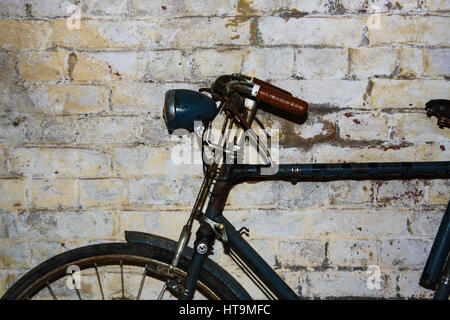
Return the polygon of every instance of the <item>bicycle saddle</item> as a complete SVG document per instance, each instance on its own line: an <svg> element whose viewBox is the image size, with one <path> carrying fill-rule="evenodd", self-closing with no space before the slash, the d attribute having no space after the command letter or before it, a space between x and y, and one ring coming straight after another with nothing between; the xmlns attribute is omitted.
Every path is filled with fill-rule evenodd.
<svg viewBox="0 0 450 320"><path fill-rule="evenodd" d="M442 99L434 99L436 100L431 100L426 103L425 105L425 109L427 112L427 116L429 117L434 116L438 119L437 124L441 129L445 127L450 128L450 100Z"/></svg>

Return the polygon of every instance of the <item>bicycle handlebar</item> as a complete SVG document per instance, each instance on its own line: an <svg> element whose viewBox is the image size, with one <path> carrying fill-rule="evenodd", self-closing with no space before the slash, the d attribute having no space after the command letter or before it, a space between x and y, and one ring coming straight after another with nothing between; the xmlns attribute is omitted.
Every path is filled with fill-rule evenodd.
<svg viewBox="0 0 450 320"><path fill-rule="evenodd" d="M295 116L303 116L306 112L308 107L308 103L298 98L292 96L290 93L272 85L267 86L264 82L260 85L255 83L252 90L252 95L257 99L261 101L269 104L279 109L287 112Z"/></svg>

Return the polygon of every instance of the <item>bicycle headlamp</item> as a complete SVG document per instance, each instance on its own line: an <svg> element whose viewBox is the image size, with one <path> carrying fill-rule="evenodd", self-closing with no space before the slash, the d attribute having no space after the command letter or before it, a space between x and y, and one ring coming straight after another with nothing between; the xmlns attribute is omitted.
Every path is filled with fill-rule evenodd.
<svg viewBox="0 0 450 320"><path fill-rule="evenodd" d="M183 89L173 89L166 92L165 97L163 113L167 128L171 132L177 129L186 129L192 132L194 129L194 122L199 121L206 122L212 119L216 112L217 106L214 100L203 94L196 91Z"/></svg>

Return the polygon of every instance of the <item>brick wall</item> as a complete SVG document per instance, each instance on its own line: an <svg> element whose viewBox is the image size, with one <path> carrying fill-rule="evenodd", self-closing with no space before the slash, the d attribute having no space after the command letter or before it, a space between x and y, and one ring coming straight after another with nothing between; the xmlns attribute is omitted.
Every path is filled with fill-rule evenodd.
<svg viewBox="0 0 450 320"><path fill-rule="evenodd" d="M171 147L175 144L168 135L161 115L164 92L170 88L198 88L224 73L240 72L267 79L311 103L309 118L304 125L293 124L261 112L265 124L280 127L281 162L420 161L449 160L450 130L441 130L423 112L423 103L434 98L450 98L449 2L435 0L401 1L327 1L263 0L181 1L107 0L97 1L1 0L0 5L0 205L0 295L27 269L56 254L78 246L104 241L123 241L123 230L142 230L176 239L193 203L202 179L199 165L172 165L170 158ZM232 191L225 215L237 225L250 227L250 241L298 294L308 298L349 297L416 298L431 294L417 284L431 244L448 200L449 184L447 180L413 181L356 181L290 184L281 182L241 185ZM382 276L381 289L369 290L366 284L369 265L379 265ZM80 29L68 29L69 7L77 2L81 12ZM214 257L242 280L241 274L218 249Z"/></svg>

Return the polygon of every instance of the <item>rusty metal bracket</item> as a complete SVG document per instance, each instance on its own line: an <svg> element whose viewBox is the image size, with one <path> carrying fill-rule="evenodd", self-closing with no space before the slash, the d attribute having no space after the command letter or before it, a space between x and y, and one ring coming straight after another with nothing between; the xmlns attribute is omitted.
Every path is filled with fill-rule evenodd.
<svg viewBox="0 0 450 320"><path fill-rule="evenodd" d="M204 222L208 224L212 229L218 237L224 244L228 243L228 239L224 224L219 223L208 218L203 212L199 211L197 212L196 219L200 222Z"/></svg>

